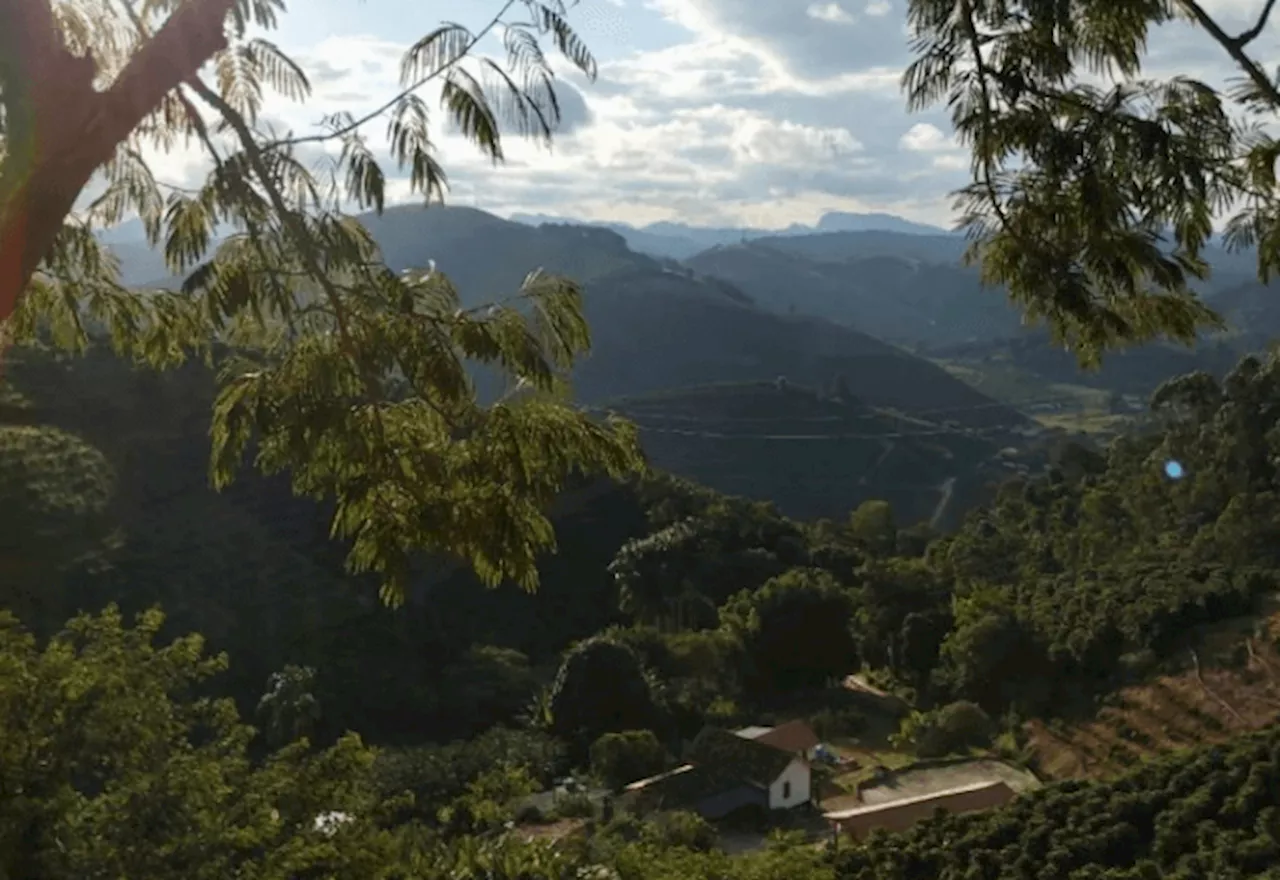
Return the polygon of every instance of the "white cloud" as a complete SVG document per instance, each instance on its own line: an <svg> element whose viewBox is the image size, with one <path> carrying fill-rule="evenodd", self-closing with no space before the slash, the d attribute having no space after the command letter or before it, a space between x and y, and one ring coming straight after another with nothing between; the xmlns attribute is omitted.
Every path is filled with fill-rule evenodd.
<svg viewBox="0 0 1280 880"><path fill-rule="evenodd" d="M815 3L806 8L806 14L811 18L828 23L843 24L852 24L855 20L839 3L833 2Z"/></svg>
<svg viewBox="0 0 1280 880"><path fill-rule="evenodd" d="M775 226L814 221L824 210L887 211L942 225L950 224L950 192L968 181L968 153L955 142L944 110L907 115L900 80L908 55L904 3L899 0L609 0L585 3L570 16L601 55L598 80L589 82L562 63L564 123L551 150L509 139L506 166L494 168L476 149L443 126L444 113L433 110L440 158L453 184L452 201L500 211L536 211L590 219L659 220ZM419 34L372 28L364 35L347 27L338 35L293 45L294 56L311 77L314 94L304 105L269 99L263 114L282 129L310 133L324 115L342 110L361 116L397 90L400 53ZM1154 76L1182 71L1218 83L1231 72L1220 49L1183 23L1155 33L1149 58ZM192 185L208 165L193 148L154 158L156 173L173 184ZM1204 0L1234 34L1250 24L1257 0ZM1280 53L1280 40L1273 31L1255 44L1261 58ZM365 0L370 23L383 14L401 0ZM367 127L371 144L384 151L385 120ZM407 186L390 166L392 198L408 199ZM326 4L319 5L290 15L320 15ZM425 94L434 109L437 92Z"/></svg>
<svg viewBox="0 0 1280 880"><path fill-rule="evenodd" d="M917 123L901 136L899 143L903 149L914 152L932 152L955 149L957 145L953 137L945 133L936 126L928 123Z"/></svg>

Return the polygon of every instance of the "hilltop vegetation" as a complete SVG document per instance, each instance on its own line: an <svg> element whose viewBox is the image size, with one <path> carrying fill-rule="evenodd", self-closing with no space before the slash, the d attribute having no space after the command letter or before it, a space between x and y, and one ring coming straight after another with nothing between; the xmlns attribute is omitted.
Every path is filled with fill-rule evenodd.
<svg viewBox="0 0 1280 880"><path fill-rule="evenodd" d="M40 432L51 420L104 444L120 487L112 502L121 535L101 545L110 568L73 564L26 618L46 634L59 630L70 608L115 600L139 609L158 599L173 612L162 633L206 629L212 648L230 650L231 670L214 679L264 731L243 746L256 753L299 731L331 749L278 757L274 774L328 774L326 806L371 816L345 833L342 858L441 865L576 866L605 863L624 877L861 878L895 872L949 876L979 861L1001 876L1095 868L1147 871L1196 864L1246 873L1274 847L1263 793L1273 786L1274 733L1196 757L1180 756L1104 784L1051 786L989 816L950 819L832 855L791 846L728 860L694 820L618 818L558 843L497 834L523 794L587 759L593 737L640 726L670 751L706 724L740 725L794 710L798 697L824 729L858 732L869 720L867 705L825 683L859 665L913 699L918 713L904 729L919 736L957 700L973 700L1020 738L1020 719L1092 711L1093 699L1182 658L1188 626L1240 615L1277 589L1273 533L1280 516L1267 506L1277 479L1269 448L1274 411L1258 404L1276 395L1280 364L1244 361L1221 387L1202 375L1171 382L1153 400L1162 429L1117 443L1106 457L1075 447L1048 473L1009 484L950 537L898 525L889 505L868 501L844 519L796 523L769 509L666 480L629 487L589 487L564 499L557 518L562 554L542 559L542 592L534 597L424 570L400 612L382 610L339 574L340 547L325 553L324 514L267 481L245 480L230 497L198 491L202 441L182 432L180 408L121 408L131 372L103 352L86 363L30 359L13 378L30 383L44 371L72 370L78 399L28 392L7 418ZM194 421L209 380L190 370L158 379L157 399L185 400ZM321 811L318 798L289 791L280 775L242 783L223 811L260 786L273 786L282 812ZM153 689L131 646L99 674L132 676L138 694ZM85 623L84 651L122 638L111 615ZM147 865L168 866L158 831L130 838ZM174 488L184 508L155 507L161 474ZM385 750L376 755L337 735L352 726ZM112 771L121 791L144 784L131 763ZM1162 477L1162 463L1175 455L1189 475L1180 482ZM311 837L296 823L278 832L301 847ZM11 469L27 455L19 448L2 462L20 480L33 471ZM77 451L62 459L71 474L92 459ZM100 702L76 704L99 714L127 709ZM96 850L71 849L69 857L96 864ZM296 690L291 693L266 680L279 670ZM158 526L181 518L185 540ZM1192 843L1179 828L1207 820ZM66 811L47 818L56 824L83 821ZM13 608L18 586L8 582L4 602ZM370 812L370 798L384 802L390 813ZM220 547L236 564L214 566ZM390 798L407 788L414 804Z"/></svg>

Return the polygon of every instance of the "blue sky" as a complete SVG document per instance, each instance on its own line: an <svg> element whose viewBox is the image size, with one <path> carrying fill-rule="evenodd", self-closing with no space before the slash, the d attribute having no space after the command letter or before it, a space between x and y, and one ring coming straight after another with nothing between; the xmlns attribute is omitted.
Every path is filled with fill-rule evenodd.
<svg viewBox="0 0 1280 880"><path fill-rule="evenodd" d="M550 151L529 143L510 143L506 166L494 169L468 145L442 132L440 154L452 181L451 201L501 213L533 212L587 219L776 227L814 221L826 210L885 211L940 225L950 224L950 192L967 181L967 156L954 142L944 112L907 115L898 80L908 58L904 0L584 0L569 16L600 61L600 77L592 83L562 64L560 98L566 117ZM264 116L278 126L306 132L322 115L341 109L360 115L395 93L399 56L409 44L447 19L478 29L501 7L496 0L297 0L273 36L311 75L315 94L302 106L271 99ZM1231 71L1220 49L1181 25L1155 36L1149 61L1153 75L1181 72L1219 81ZM203 172L203 161L194 154L172 154L156 161L160 174L191 180ZM1263 0L1204 0L1233 31ZM1280 46L1273 29L1257 46L1261 58L1274 58ZM401 180L391 188L398 200L411 197ZM481 48L498 55L496 39Z"/></svg>

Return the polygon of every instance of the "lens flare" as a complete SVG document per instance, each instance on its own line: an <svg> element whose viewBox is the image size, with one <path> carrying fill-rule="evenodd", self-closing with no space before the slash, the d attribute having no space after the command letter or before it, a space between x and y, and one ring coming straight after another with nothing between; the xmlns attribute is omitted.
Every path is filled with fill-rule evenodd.
<svg viewBox="0 0 1280 880"><path fill-rule="evenodd" d="M1185 475L1185 471L1181 463L1175 460L1169 460L1164 466L1164 472L1169 479L1176 480L1182 479Z"/></svg>

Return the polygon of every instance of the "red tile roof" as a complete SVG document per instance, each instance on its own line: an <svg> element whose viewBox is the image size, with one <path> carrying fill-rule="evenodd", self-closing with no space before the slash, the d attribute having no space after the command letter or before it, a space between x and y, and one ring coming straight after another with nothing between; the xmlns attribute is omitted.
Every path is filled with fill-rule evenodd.
<svg viewBox="0 0 1280 880"><path fill-rule="evenodd" d="M802 720L794 720L775 727L768 731L753 738L755 742L767 745L791 753L805 752L818 746L821 741L807 723Z"/></svg>

